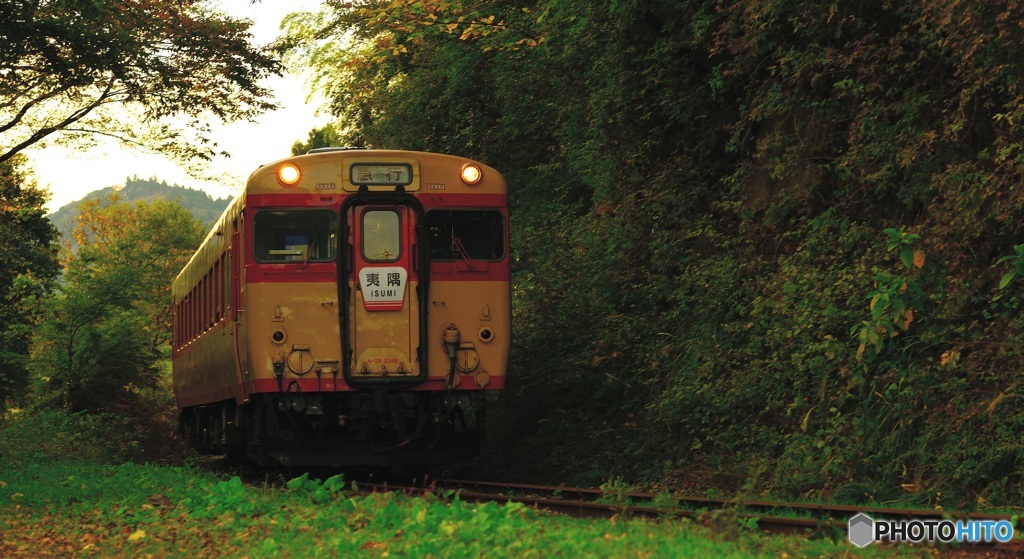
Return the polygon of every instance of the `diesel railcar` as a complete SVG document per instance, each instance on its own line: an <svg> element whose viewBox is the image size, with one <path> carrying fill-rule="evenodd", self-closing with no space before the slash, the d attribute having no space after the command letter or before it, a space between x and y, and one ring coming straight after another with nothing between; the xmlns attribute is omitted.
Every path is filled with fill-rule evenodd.
<svg viewBox="0 0 1024 559"><path fill-rule="evenodd" d="M326 148L261 166L249 178L243 192L233 200L173 283L173 383L182 436L199 451L270 465L371 465L437 464L468 459L476 450L488 400L505 386L511 332L508 194L503 175L482 163L450 155L407 151Z"/></svg>

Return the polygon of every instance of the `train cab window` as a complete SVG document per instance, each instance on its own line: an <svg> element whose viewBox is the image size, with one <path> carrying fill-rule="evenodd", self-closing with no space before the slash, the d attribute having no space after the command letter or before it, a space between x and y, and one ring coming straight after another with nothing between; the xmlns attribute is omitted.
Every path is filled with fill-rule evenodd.
<svg viewBox="0 0 1024 559"><path fill-rule="evenodd" d="M505 234L504 220L501 212L485 210L432 210L427 213L425 219L430 238L430 249L431 259L439 261L462 259L461 252L465 251L467 259L496 261L504 258Z"/></svg>
<svg viewBox="0 0 1024 559"><path fill-rule="evenodd" d="M364 260L368 262L392 262L397 261L401 253L401 235L399 215L393 210L365 210L362 219L362 248Z"/></svg>
<svg viewBox="0 0 1024 559"><path fill-rule="evenodd" d="M256 214L253 222L254 234L254 252L256 260L260 262L319 262L334 261L336 252L338 228L336 213L329 210L263 210Z"/></svg>

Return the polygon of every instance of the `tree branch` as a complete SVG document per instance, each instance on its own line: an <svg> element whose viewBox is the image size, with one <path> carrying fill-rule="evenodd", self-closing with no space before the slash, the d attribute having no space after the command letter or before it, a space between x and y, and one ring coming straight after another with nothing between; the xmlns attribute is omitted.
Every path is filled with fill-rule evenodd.
<svg viewBox="0 0 1024 559"><path fill-rule="evenodd" d="M25 115L34 107L71 89L70 84L29 101L14 115L10 121L0 126L0 134L12 128L22 121Z"/></svg>
<svg viewBox="0 0 1024 559"><path fill-rule="evenodd" d="M102 93L90 104L77 110L60 122L54 125L44 127L32 134L25 140L10 148L4 153L0 155L0 164L4 163L26 148L40 141L50 135L64 129L70 125L80 120L102 105L108 102L116 94L111 94L114 84L112 81L106 87Z"/></svg>

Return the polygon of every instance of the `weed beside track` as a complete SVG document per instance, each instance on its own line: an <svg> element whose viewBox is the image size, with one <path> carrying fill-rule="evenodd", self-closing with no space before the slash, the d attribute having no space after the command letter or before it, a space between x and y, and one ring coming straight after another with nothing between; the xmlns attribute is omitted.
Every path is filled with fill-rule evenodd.
<svg viewBox="0 0 1024 559"><path fill-rule="evenodd" d="M220 476L198 468L127 464L111 466L69 461L0 467L0 557L176 557L203 558L436 557L546 557L836 557L855 551L846 541L769 536L747 529L726 536L689 520L579 519L539 512L521 504L466 503L452 493L447 500L434 495L419 497L394 493L356 494L339 475L321 480L304 475L283 483L243 483L238 476ZM933 557L938 550L905 546L856 550L857 557Z"/></svg>

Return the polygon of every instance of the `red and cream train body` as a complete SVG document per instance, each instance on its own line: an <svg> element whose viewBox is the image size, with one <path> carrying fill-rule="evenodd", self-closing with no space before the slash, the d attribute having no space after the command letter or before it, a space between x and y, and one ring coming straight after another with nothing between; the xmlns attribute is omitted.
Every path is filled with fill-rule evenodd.
<svg viewBox="0 0 1024 559"><path fill-rule="evenodd" d="M327 148L262 166L249 177L245 190L228 207L174 283L173 379L182 433L198 450L269 464L322 465L385 465L446 462L463 459L475 451L487 396L504 388L511 333L508 196L504 177L486 165L453 156L418 152Z"/></svg>

